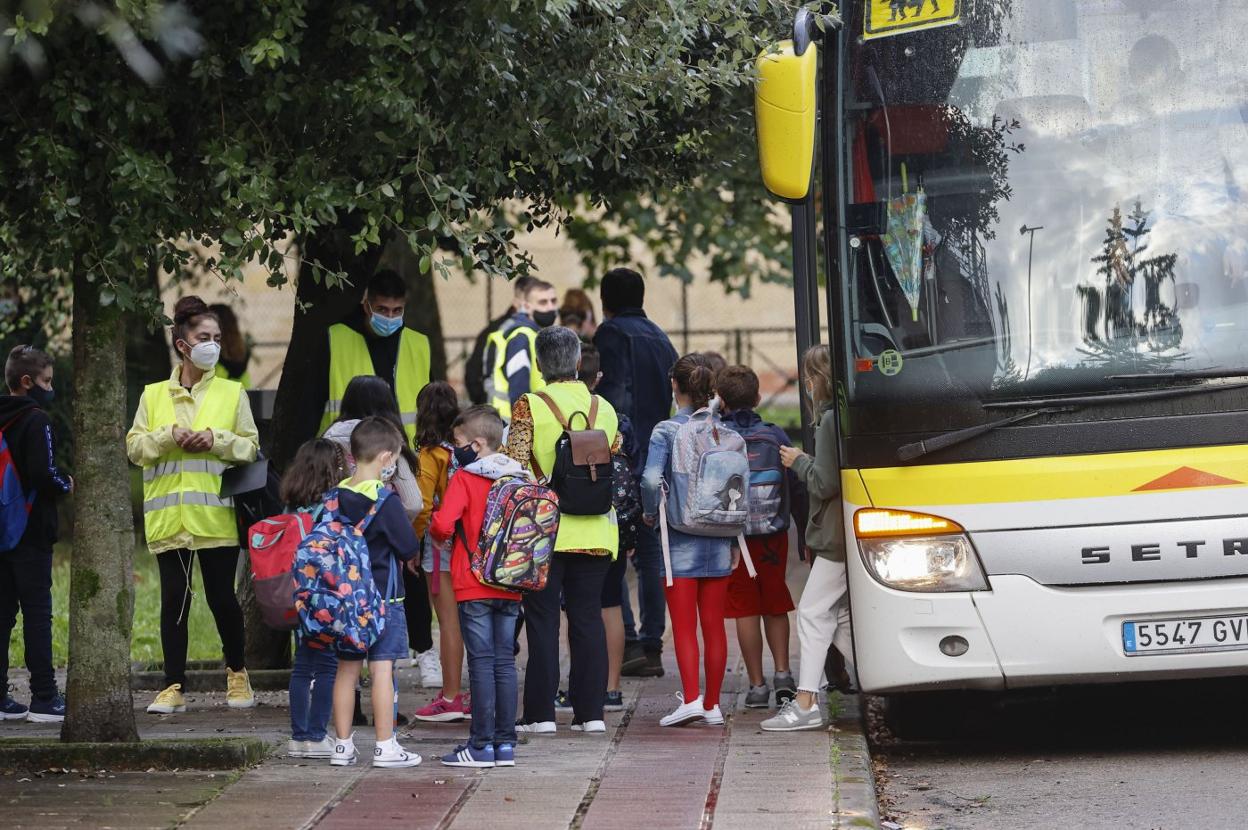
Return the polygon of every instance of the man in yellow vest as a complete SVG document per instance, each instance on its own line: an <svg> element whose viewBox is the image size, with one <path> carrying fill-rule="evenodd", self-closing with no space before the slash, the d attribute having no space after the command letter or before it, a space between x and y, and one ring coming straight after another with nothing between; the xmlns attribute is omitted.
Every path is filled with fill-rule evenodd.
<svg viewBox="0 0 1248 830"><path fill-rule="evenodd" d="M506 421L511 419L513 406L525 394L541 390L545 384L536 360L535 339L539 330L553 326L557 319L558 297L554 285L534 278L526 287L515 312L507 322L487 338L487 354L493 355L493 369L486 384L490 403Z"/></svg>
<svg viewBox="0 0 1248 830"><path fill-rule="evenodd" d="M403 325L406 300L406 284L395 271L381 270L370 280L359 310L355 309L341 322L331 326L328 332L325 382L312 391L308 408L320 413L319 434L323 433L338 417L343 395L350 381L358 375L375 375L386 380L394 393L409 442L415 435L417 395L430 380L430 345L425 335Z"/></svg>

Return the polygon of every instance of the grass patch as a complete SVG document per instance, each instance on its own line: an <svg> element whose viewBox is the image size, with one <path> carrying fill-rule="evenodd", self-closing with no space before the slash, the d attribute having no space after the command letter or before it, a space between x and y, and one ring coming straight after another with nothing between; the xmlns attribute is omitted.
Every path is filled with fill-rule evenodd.
<svg viewBox="0 0 1248 830"><path fill-rule="evenodd" d="M159 628L160 602L159 574L155 556L144 547L136 548L134 559L135 605L131 651L134 661L162 663ZM66 666L68 655L68 605L71 545L66 542L56 546L53 568L53 659L57 667ZM193 597L190 610L188 660L219 660L222 656L221 644L213 619L203 595L199 569L195 567L192 575ZM9 666L20 667L25 665L25 654L22 636L22 621L20 616L9 640Z"/></svg>

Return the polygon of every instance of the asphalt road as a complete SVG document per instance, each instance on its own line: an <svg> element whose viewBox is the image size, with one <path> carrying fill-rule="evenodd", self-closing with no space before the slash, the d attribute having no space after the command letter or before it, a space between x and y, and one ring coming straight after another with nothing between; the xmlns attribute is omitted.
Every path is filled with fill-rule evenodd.
<svg viewBox="0 0 1248 830"><path fill-rule="evenodd" d="M897 739L886 729L881 700L869 702L881 815L902 827L929 830L1052 830L1056 828L1158 828L1172 830L1248 827L1248 680L1239 679L1143 685L1129 684L1033 692L1022 695L961 695L948 702L949 733L959 737L925 741Z"/></svg>

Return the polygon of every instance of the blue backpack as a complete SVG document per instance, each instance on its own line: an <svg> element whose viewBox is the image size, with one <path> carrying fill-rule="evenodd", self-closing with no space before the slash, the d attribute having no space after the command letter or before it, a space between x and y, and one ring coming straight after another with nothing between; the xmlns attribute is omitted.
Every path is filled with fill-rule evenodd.
<svg viewBox="0 0 1248 830"><path fill-rule="evenodd" d="M6 552L16 548L25 531L33 505L35 493L26 493L22 486L11 451L5 438L4 433L29 410L23 410L0 429L0 552Z"/></svg>
<svg viewBox="0 0 1248 830"><path fill-rule="evenodd" d="M311 648L366 655L369 648L380 636L386 624L386 599L396 593L396 580L399 569L392 562L386 598L377 588L373 579L365 531L392 491L383 487L369 512L358 524L351 525L339 515L339 497L337 488L327 493L321 518L299 544L293 565L294 603L304 640Z"/></svg>
<svg viewBox="0 0 1248 830"><path fill-rule="evenodd" d="M764 423L750 428L737 428L745 440L749 465L749 515L746 532L746 536L767 535L789 529L790 497L786 473L780 459L780 443L772 433L770 425Z"/></svg>

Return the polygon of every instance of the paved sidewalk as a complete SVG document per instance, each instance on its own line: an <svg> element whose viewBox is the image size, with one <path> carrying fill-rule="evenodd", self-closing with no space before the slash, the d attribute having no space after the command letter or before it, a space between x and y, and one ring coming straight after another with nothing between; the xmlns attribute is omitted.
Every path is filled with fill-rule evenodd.
<svg viewBox="0 0 1248 830"><path fill-rule="evenodd" d="M758 724L775 710L744 709L745 675L729 623L729 671L720 703L728 722L723 727L660 728L657 720L676 706L679 682L670 648L665 655L665 678L624 681L625 712L608 714L605 736L570 732L571 713L559 714L559 730L554 736L530 736L517 747L517 767L477 771L442 767L437 759L467 737L467 724L416 724L399 736L404 745L425 757L424 764L409 770L374 770L366 764L373 747L371 727L358 728L355 736L365 764L348 768L284 757L290 719L285 692L257 692L257 709L228 710L223 694L191 693L187 713L155 717L142 711L155 692L135 692L137 715L143 737L257 736L270 741L276 753L260 766L241 772L173 771L169 772L49 771L0 775L0 826L7 828L192 828L196 830L296 830L390 826L423 830L478 830L505 822L509 828L588 830L682 828L693 830L798 830L805 828L870 828L879 826L874 788L856 698L833 701L837 717L831 730L783 734L763 733ZM399 668L401 711L409 714L429 700L434 691L416 687L417 670ZM0 722L0 737L57 736L58 726ZM789 579L796 597L806 569L792 562ZM19 697L25 697L24 674L13 673ZM525 656L520 654L521 683Z"/></svg>

